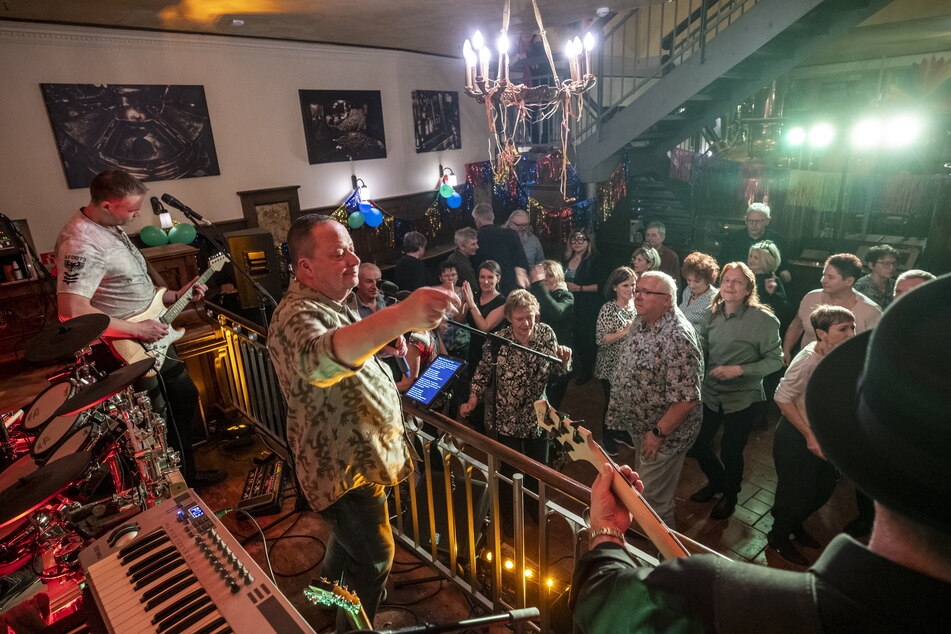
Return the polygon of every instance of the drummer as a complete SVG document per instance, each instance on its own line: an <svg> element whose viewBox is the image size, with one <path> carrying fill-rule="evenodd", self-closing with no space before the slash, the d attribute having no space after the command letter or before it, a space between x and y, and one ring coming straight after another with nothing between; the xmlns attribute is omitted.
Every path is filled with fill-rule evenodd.
<svg viewBox="0 0 951 634"><path fill-rule="evenodd" d="M124 319L145 311L157 292L156 286L165 286L158 273L150 266L122 228L138 216L147 192L146 187L128 172L111 170L97 174L90 186L91 202L76 212L61 231L56 242L58 316L62 321L90 313L103 313L111 318L105 335L114 338L126 338L149 342L159 340L168 332L169 326L156 320L130 321ZM170 348L158 376L139 380L135 387L138 391L147 390L154 409L167 416L170 444L181 450L184 481L191 487L203 487L222 481L226 475L220 470L203 471L196 468L191 439L191 432L198 401L198 392L183 364ZM182 289L165 291L161 301L166 306L173 304L189 286ZM208 287L202 284L195 284L191 301L200 301ZM167 409L160 381L169 397Z"/></svg>

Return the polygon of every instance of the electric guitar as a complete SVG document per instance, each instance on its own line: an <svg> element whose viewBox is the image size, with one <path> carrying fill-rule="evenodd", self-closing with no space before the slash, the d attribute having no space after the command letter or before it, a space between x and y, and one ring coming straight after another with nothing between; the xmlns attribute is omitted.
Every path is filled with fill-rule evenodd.
<svg viewBox="0 0 951 634"><path fill-rule="evenodd" d="M694 548L707 552L709 549L686 538L669 528L637 490L627 480L621 473L618 466L594 440L590 431L558 412L546 400L538 400L534 403L538 424L548 430L556 450L565 454L569 459L588 461L600 471L603 464L608 463L615 467L611 490L632 515L647 537L666 559L691 555L684 545L687 540Z"/></svg>
<svg viewBox="0 0 951 634"><path fill-rule="evenodd" d="M346 588L339 586L337 582L332 582L322 577L303 590L305 597L314 604L329 607L334 607L344 610L354 630L373 630L372 624L366 614L358 597Z"/></svg>
<svg viewBox="0 0 951 634"><path fill-rule="evenodd" d="M227 260L223 254L219 253L209 258L209 267L195 282L182 292L178 300L166 309L162 300L164 294L168 289L164 287L159 287L150 304L138 314L125 318L126 321L135 322L155 320L170 326L167 334L159 340L146 342L136 339L102 337L118 358L128 364L150 357L156 359L153 369L144 376L152 376L162 368L169 347L184 335L184 329L171 329L171 324L189 303L194 292L194 284L203 284L222 268Z"/></svg>

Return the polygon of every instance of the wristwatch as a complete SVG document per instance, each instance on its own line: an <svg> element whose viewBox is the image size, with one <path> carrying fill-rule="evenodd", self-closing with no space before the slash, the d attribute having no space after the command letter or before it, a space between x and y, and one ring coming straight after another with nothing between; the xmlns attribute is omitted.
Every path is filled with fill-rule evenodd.
<svg viewBox="0 0 951 634"><path fill-rule="evenodd" d="M597 537L604 535L611 536L624 542L624 537L622 532L615 528L611 527L601 527L601 528L590 530L588 534L588 539L590 541Z"/></svg>
<svg viewBox="0 0 951 634"><path fill-rule="evenodd" d="M660 427L655 426L651 428L651 432L656 436L663 439L667 437L667 434L662 433L659 428Z"/></svg>

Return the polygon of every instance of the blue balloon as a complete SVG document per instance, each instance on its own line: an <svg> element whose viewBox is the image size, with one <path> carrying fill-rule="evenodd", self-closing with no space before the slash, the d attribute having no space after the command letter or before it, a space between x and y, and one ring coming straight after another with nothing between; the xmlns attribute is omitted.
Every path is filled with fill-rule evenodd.
<svg viewBox="0 0 951 634"><path fill-rule="evenodd" d="M363 212L365 214L370 211L371 207L372 206L368 203L364 202L359 202L358 205L359 211Z"/></svg>
<svg viewBox="0 0 951 634"><path fill-rule="evenodd" d="M458 193L454 193L446 199L446 203L449 207L454 209L459 207L462 203L462 197Z"/></svg>
<svg viewBox="0 0 951 634"><path fill-rule="evenodd" d="M378 227L383 221L383 215L381 211L375 207L371 207L369 211L364 214L366 224L371 227Z"/></svg>

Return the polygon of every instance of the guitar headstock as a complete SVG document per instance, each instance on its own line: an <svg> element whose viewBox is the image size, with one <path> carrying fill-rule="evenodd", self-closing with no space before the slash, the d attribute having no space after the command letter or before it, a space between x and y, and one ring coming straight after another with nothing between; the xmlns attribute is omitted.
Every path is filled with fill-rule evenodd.
<svg viewBox="0 0 951 634"><path fill-rule="evenodd" d="M316 605L340 608L353 615L358 614L362 608L359 598L345 587L339 586L337 582L330 582L327 578L322 578L312 581L311 585L304 589L304 594L306 598Z"/></svg>
<svg viewBox="0 0 951 634"><path fill-rule="evenodd" d="M559 412L544 400L536 400L534 406L538 424L549 432L555 452L564 456L569 460L582 460L590 462L598 469L604 463L603 453L593 440L588 441L592 433L577 422L573 421L566 415ZM598 451L592 450L592 444Z"/></svg>
<svg viewBox="0 0 951 634"><path fill-rule="evenodd" d="M228 260L226 255L222 252L218 252L210 257L208 261L209 268L217 272L220 272L224 265Z"/></svg>

